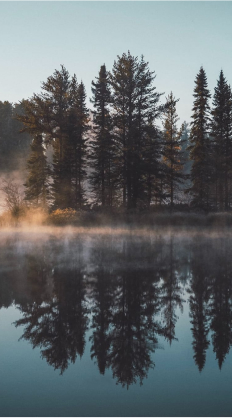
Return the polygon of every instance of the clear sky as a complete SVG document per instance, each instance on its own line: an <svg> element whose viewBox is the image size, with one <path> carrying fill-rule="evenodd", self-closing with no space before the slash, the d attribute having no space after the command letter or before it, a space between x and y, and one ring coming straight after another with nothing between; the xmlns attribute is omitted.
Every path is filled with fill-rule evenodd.
<svg viewBox="0 0 232 418"><path fill-rule="evenodd" d="M0 100L18 101L40 92L41 82L46 80L63 63L71 75L75 72L79 81L83 80L89 97L91 93L91 81L98 73L100 66L105 63L109 71L112 67L113 63L117 56L130 50L131 54L138 56L143 55L157 75L155 82L158 92L164 92L163 102L172 89L176 98L181 98L177 108L181 121L191 119L192 97L195 77L201 65L205 68L210 89L212 93L221 68L227 79L232 85L232 2L96 2L0 2Z"/></svg>

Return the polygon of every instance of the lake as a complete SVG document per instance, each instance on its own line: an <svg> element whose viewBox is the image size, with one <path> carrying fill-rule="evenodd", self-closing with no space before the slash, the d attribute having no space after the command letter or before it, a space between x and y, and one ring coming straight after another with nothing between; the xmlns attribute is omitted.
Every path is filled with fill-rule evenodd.
<svg viewBox="0 0 232 418"><path fill-rule="evenodd" d="M232 234L227 230L165 229L133 231L129 230L99 229L88 230L67 228L45 229L41 228L28 230L2 230L0 238L0 372L1 377L0 394L0 406L1 416L232 416L232 358L230 349L232 342Z"/></svg>

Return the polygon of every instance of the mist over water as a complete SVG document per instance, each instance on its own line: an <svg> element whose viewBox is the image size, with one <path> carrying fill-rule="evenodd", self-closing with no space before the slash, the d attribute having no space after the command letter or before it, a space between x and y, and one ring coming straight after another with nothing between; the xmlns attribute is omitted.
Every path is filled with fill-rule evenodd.
<svg viewBox="0 0 232 418"><path fill-rule="evenodd" d="M11 416L16 410L8 395L18 404L17 415L106 416L165 416L188 415L191 407L191 415L231 415L232 402L228 389L232 383L231 367L232 321L232 235L230 230L162 228L133 230L128 228L64 228L37 227L25 229L6 229L1 231L0 246L0 326L2 337L0 352L2 360L1 372L6 386L0 389L3 415ZM27 396L32 380L35 390ZM23 383L18 387L15 382L21 377ZM45 398L42 405L39 401L42 393ZM213 399L211 394L216 392L217 396Z"/></svg>

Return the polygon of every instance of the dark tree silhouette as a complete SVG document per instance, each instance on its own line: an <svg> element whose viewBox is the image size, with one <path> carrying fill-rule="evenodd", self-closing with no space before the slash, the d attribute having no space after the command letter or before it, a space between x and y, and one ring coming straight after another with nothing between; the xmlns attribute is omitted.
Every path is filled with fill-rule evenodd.
<svg viewBox="0 0 232 418"><path fill-rule="evenodd" d="M178 318L176 314L176 310L178 307L182 310L184 301L181 296L181 287L179 282L178 273L179 266L178 259L174 252L174 247L173 238L171 235L170 241L167 247L168 253L163 262L163 267L161 273L161 277L163 280L161 287L161 299L162 315L164 326L164 333L167 340L169 341L170 345L175 338L175 326Z"/></svg>
<svg viewBox="0 0 232 418"><path fill-rule="evenodd" d="M83 181L86 174L85 169L86 147L86 134L88 119L88 112L85 103L86 97L84 85L82 81L78 86L75 75L71 80L68 72L63 65L60 71L56 70L52 76L48 77L47 81L42 84L42 91L40 95L35 95L29 100L23 102L24 111L25 115L18 115L18 120L24 123L24 131L28 132L35 138L43 137L46 144L52 144L53 150L53 162L52 181L53 207L63 209L70 207L79 208L83 206L84 200L84 196Z"/></svg>
<svg viewBox="0 0 232 418"><path fill-rule="evenodd" d="M141 194L144 190L143 178L146 173L154 175L155 168L158 164L154 158L157 157L157 152L152 154L153 158L152 162L153 166L151 174L151 161L147 170L144 156L148 157L147 150L157 146L157 129L155 129L155 121L159 117L161 109L158 105L160 96L153 85L154 74L149 71L148 65L142 57L140 61L129 53L124 54L115 61L110 78L112 89L114 140L117 147L117 164L118 186L121 191L123 206L129 208L136 208Z"/></svg>
<svg viewBox="0 0 232 418"><path fill-rule="evenodd" d="M112 271L111 264L113 260L114 253L107 239L105 245L100 240L93 250L91 259L93 266L93 272L91 275L92 279L91 284L92 291L91 292L91 296L93 303L92 314L93 312L91 328L94 330L90 338L92 344L91 349L91 359L96 358L99 370L101 374L105 374L105 370L109 365L109 356L111 344L111 331L113 315L115 284L116 279L115 272Z"/></svg>
<svg viewBox="0 0 232 418"><path fill-rule="evenodd" d="M229 190L231 175L232 132L232 101L231 90L225 78L222 69L214 91L213 101L212 117L211 128L211 134L213 138L214 148L213 146L214 155L213 153L214 169L215 193L215 207L221 210L228 210L230 199Z"/></svg>
<svg viewBox="0 0 232 418"><path fill-rule="evenodd" d="M114 174L113 159L115 152L115 150L112 138L112 124L109 105L110 107L111 99L109 77L105 65L102 65L100 69L99 75L96 79L96 82L92 81L92 89L93 97L92 102L94 106L93 121L94 126L93 129L94 134L91 142L90 159L91 166L93 170L90 175L90 180L96 203L100 203L103 207L108 206L112 206L113 200L113 186Z"/></svg>
<svg viewBox="0 0 232 418"><path fill-rule="evenodd" d="M209 103L210 93L207 87L207 81L206 74L202 66L196 77L195 83L193 112L191 125L190 140L191 145L190 148L190 157L193 162L191 170L191 177L192 185L189 190L193 197L192 203L197 207L208 210L210 203L210 186L212 174L211 157L212 152L210 144L209 133L210 112Z"/></svg>
<svg viewBox="0 0 232 418"><path fill-rule="evenodd" d="M229 352L232 341L232 267L230 249L230 244L226 239L216 244L213 254L213 258L214 262L212 268L211 297L209 308L210 308L210 328L212 331L212 339L213 349L216 355L218 362L219 368L221 368L226 356Z"/></svg>
<svg viewBox="0 0 232 418"><path fill-rule="evenodd" d="M53 281L54 285L53 294L48 301L27 303L26 306L20 306L24 317L15 323L16 326L24 325L24 332L21 338L30 341L33 347L40 347L41 351L41 356L55 369L59 369L61 374L66 370L70 362L75 363L77 355L82 356L84 352L85 344L85 334L88 327L88 310L85 298L85 289L84 270L81 261L81 254L79 254L79 261L69 260L64 269L62 266L54 267L53 272ZM37 268L33 270L35 277L38 273Z"/></svg>
<svg viewBox="0 0 232 418"><path fill-rule="evenodd" d="M141 272L132 262L136 253L139 256L139 247L130 243L124 243L121 254L120 264L123 266L117 270L117 275L118 279L117 284L117 290L115 293L115 298L112 335L112 344L109 359L113 374L113 377L117 379L117 384L119 383L127 388L138 380L142 385L143 379L147 377L149 369L155 366L150 354L154 352L158 342L157 335L162 334L161 324L154 319L154 315L158 312L159 306L159 299L158 288L155 284L154 272L146 268Z"/></svg>
<svg viewBox="0 0 232 418"><path fill-rule="evenodd" d="M164 162L166 166L166 172L165 181L167 189L167 195L170 199L171 208L172 210L175 195L178 188L179 184L183 182L183 176L182 172L183 168L182 159L181 145L181 141L182 130L178 131L177 124L178 118L176 110L176 103L180 100L178 99L176 100L172 92L171 92L166 101L166 107L164 115L164 119L163 123L164 129L163 135L164 139L164 145L163 156Z"/></svg>
<svg viewBox="0 0 232 418"><path fill-rule="evenodd" d="M203 370L206 359L206 352L209 346L210 342L208 338L209 328L209 311L210 287L209 271L208 273L207 268L210 258L210 254L208 246L209 244L204 242L200 247L198 242L193 248L193 251L191 259L191 268L190 293L189 301L190 309L190 315L192 327L193 342L192 343L194 354L194 360L200 372ZM203 248L203 254L201 253Z"/></svg>

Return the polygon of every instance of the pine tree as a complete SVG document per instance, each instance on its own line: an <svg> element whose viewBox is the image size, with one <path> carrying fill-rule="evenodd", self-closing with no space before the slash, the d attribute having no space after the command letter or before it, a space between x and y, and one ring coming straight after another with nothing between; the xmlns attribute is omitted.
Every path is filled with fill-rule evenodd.
<svg viewBox="0 0 232 418"><path fill-rule="evenodd" d="M51 132L50 136L50 140L52 139L54 153L53 154L53 185L52 185L54 201L54 207L63 209L72 205L71 189L70 146L67 129L67 114L69 105L68 98L70 85L69 74L65 67L61 65L61 71L56 70L53 75L47 79L47 80L42 86L43 91L40 98L43 100L43 108L45 108L44 120L45 124L45 129ZM46 126L46 115L48 124Z"/></svg>
<svg viewBox="0 0 232 418"><path fill-rule="evenodd" d="M135 108L135 156L134 173L133 177L134 181L134 195L133 197L134 207L137 207L137 201L146 206L150 206L153 198L157 199L158 194L160 198L160 191L159 184L162 177L162 165L160 161L161 157L161 136L160 131L157 125L157 120L161 115L163 108L159 103L161 94L157 92L153 82L156 77L155 73L150 71L147 63L142 56L138 64L137 85L138 95Z"/></svg>
<svg viewBox="0 0 232 418"><path fill-rule="evenodd" d="M231 166L232 144L232 100L230 87L225 79L222 69L215 90L213 101L211 133L213 138L214 148L215 187L215 205L217 209L218 205L220 210L227 210L229 206L229 179L231 172L232 164Z"/></svg>
<svg viewBox="0 0 232 418"><path fill-rule="evenodd" d="M31 153L27 163L28 176L25 185L26 189L25 194L25 200L35 205L39 205L44 207L48 204L49 188L48 175L49 177L50 171L47 162L47 158L46 158L42 135L36 135L31 144Z"/></svg>
<svg viewBox="0 0 232 418"><path fill-rule="evenodd" d="M75 209L80 209L86 203L85 192L83 184L86 177L86 167L87 145L87 140L86 133L88 129L89 114L86 105L86 95L85 88L83 83L78 84L75 76L71 80L70 97L69 125L69 135L71 150L72 152L70 157L71 167L71 172L73 196L73 205Z"/></svg>
<svg viewBox="0 0 232 418"><path fill-rule="evenodd" d="M209 201L210 196L209 195L212 172L211 161L211 151L209 135L210 110L208 102L210 97L210 93L207 87L207 81L206 74L202 66L196 77L194 93L193 95L195 99L194 101L190 137L190 157L193 162L191 172L191 177L192 185L189 190L193 197L192 203L197 207L208 210L210 202Z"/></svg>
<svg viewBox="0 0 232 418"><path fill-rule="evenodd" d="M148 63L144 62L143 57L139 60L128 52L128 54L123 54L114 65L110 79L112 88L112 92L114 135L114 140L118 151L117 155L118 183L122 191L122 198L123 206L129 208L136 208L138 203L139 198L144 199L143 192L144 180L147 174L144 156L147 155L147 150L151 145L151 139L153 145L156 146L156 132L154 123L160 112L160 108L158 105L160 95L155 90L153 83L155 76L148 70ZM151 130L151 125L153 128L153 133Z"/></svg>
<svg viewBox="0 0 232 418"><path fill-rule="evenodd" d="M37 135L43 135L46 139L46 143L52 144L53 148L53 173L52 171L53 182L52 187L54 208L65 208L71 206L71 179L70 156L70 147L68 135L67 116L69 101L69 89L70 85L69 74L65 67L61 65L61 71L55 70L54 74L48 78L46 82L42 83L42 92L38 95L34 94L31 99L23 102L23 105L25 114L17 117L24 125L24 130L28 132L34 137Z"/></svg>
<svg viewBox="0 0 232 418"><path fill-rule="evenodd" d="M113 120L114 128L114 140L118 149L117 156L117 168L118 185L122 193L122 202L124 207L130 208L132 205L132 155L134 132L134 111L136 95L136 72L138 63L138 59L134 57L128 51L128 54L124 54L115 61L110 78L110 80L113 92L113 110L114 116Z"/></svg>
<svg viewBox="0 0 232 418"><path fill-rule="evenodd" d="M93 130L94 135L91 144L91 149L90 160L93 170L90 176L90 180L95 198L95 202L99 203L103 206L112 206L113 194L113 174L112 170L113 148L113 144L111 130L111 118L109 108L111 97L109 83L109 77L107 73L105 65L102 65L100 69L99 75L96 82L92 81L92 89L93 97L92 102L94 106L95 110L93 114L93 121L94 125Z"/></svg>
<svg viewBox="0 0 232 418"><path fill-rule="evenodd" d="M182 168L183 170L181 147L181 140L182 131L177 129L177 124L178 118L176 110L176 104L179 100L174 97L172 91L167 99L163 125L164 127L164 131L163 135L164 139L164 146L163 157L167 168L166 171L166 182L168 193L170 197L171 208L173 207L173 203L175 194L178 186L183 180Z"/></svg>
<svg viewBox="0 0 232 418"><path fill-rule="evenodd" d="M52 192L53 198L53 207L62 209L70 207L79 208L84 204L84 193L83 184L85 173L86 140L85 135L88 121L87 114L88 114L85 103L86 96L83 83L77 84L75 77L71 80L68 72L63 65L60 71L56 70L52 76L48 77L47 81L42 84L42 91L40 95L35 95L29 100L23 102L25 114L17 117L24 125L24 130L30 133L34 137L41 134L45 139L46 144L52 144L53 150Z"/></svg>

